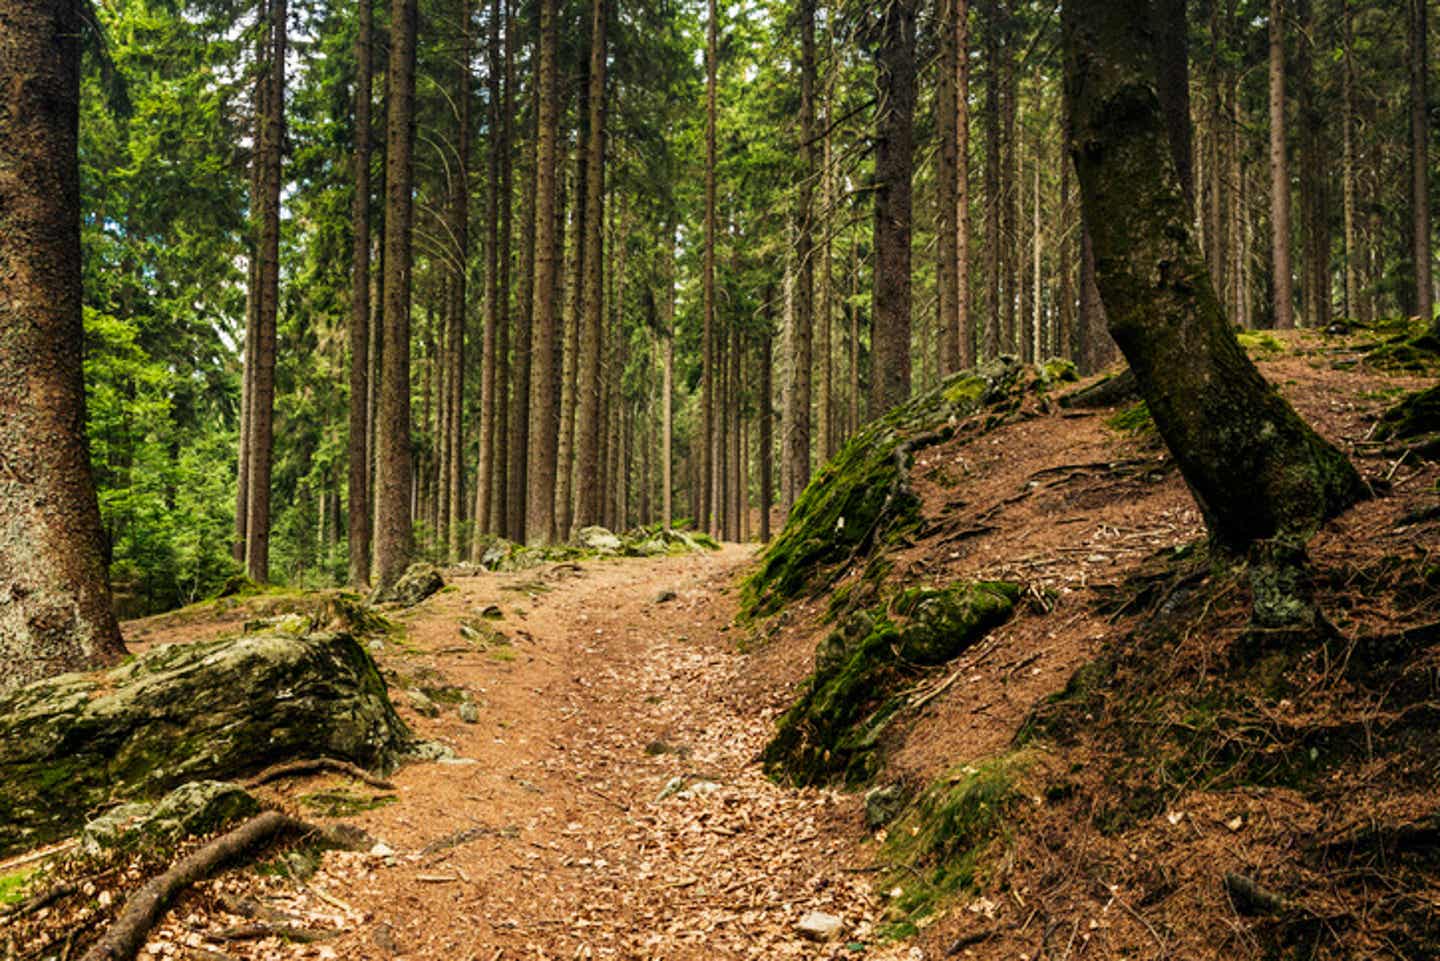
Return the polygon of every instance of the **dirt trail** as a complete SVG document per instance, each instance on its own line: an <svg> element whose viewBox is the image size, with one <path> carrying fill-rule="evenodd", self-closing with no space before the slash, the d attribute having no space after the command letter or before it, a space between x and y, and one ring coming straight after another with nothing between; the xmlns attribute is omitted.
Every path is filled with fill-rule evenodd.
<svg viewBox="0 0 1440 961"><path fill-rule="evenodd" d="M406 766L395 778L397 801L351 817L395 853L327 853L319 872L305 884L239 871L213 882L157 932L150 949L155 958L204 946L238 958L398 958L494 961L505 958L746 958L851 956L847 942L866 939L879 908L866 871L858 798L830 792L783 790L763 778L754 762L777 707L743 693L733 627L734 582L754 549L732 545L715 554L555 565L522 574L465 576L404 618L405 637L377 654L397 704L421 736L450 746L457 759ZM220 906L222 893L259 895L272 906L342 934L307 946L268 940L219 944L205 936L234 921ZM405 691L409 684L462 688L479 708L479 723L464 723L451 703L435 719L415 714ZM492 603L504 612L493 624L512 642L482 650L460 636L458 624ZM804 940L794 926L811 909L837 914L847 923L843 937L823 944ZM341 780L319 778L282 788L289 801Z"/></svg>

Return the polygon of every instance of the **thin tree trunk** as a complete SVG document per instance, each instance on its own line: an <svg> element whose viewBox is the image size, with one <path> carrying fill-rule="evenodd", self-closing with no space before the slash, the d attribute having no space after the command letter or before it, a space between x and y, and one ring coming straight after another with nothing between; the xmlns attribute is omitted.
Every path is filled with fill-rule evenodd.
<svg viewBox="0 0 1440 961"><path fill-rule="evenodd" d="M789 487L797 496L809 482L810 468L815 268L813 187L818 169L815 146L815 0L799 0L801 47L800 119L801 155L797 209L796 263L794 324L791 333L791 386L786 416L784 469L790 476ZM732 333L731 348L733 372L737 342ZM729 539L734 540L736 529L731 522L726 528Z"/></svg>
<svg viewBox="0 0 1440 961"><path fill-rule="evenodd" d="M372 66L372 0L358 0L358 29L354 53L356 62L354 178L351 307L349 327L350 366L349 377L348 497L347 518L349 558L348 581L354 588L368 585L370 561L370 511L367 480L369 453L367 428L369 391L370 279L370 185Z"/></svg>
<svg viewBox="0 0 1440 961"><path fill-rule="evenodd" d="M284 103L287 12L285 0L270 0L267 52L268 87L260 147L261 161L261 219L258 252L256 339L248 431L250 445L247 484L246 567L249 577L259 584L269 581L270 488L273 450L274 377L279 293L279 236L282 144L284 133Z"/></svg>
<svg viewBox="0 0 1440 961"><path fill-rule="evenodd" d="M501 184L500 171L504 139L501 133L501 78L503 69L500 45L501 0L491 0L488 40L488 108L487 127L489 140L483 256L485 264L484 318L481 349L480 428L478 445L475 496L469 553L472 561L479 562L483 536L487 530L495 530L492 520L492 493L497 403L497 335L502 315L501 297L509 294L499 283L499 211Z"/></svg>
<svg viewBox="0 0 1440 961"><path fill-rule="evenodd" d="M579 404L579 352L584 316L584 305L587 185L589 91L588 59L579 76L577 115L580 119L576 135L571 229L570 296L566 312L556 499L556 519L557 535L562 541L570 538L574 531L577 491L578 458L577 453L577 408ZM582 487L586 479L582 474L578 482Z"/></svg>
<svg viewBox="0 0 1440 961"><path fill-rule="evenodd" d="M1342 40L1342 135L1343 142L1342 185L1343 219L1345 262L1344 286L1345 296L1345 318L1359 319L1359 283L1358 266L1360 254L1357 248L1356 200L1355 111L1352 9L1350 0L1341 0Z"/></svg>
<svg viewBox="0 0 1440 961"><path fill-rule="evenodd" d="M700 508L696 520L697 529L713 532L711 505L713 494L713 459L716 430L715 377L715 326L716 162L716 108L718 53L718 14L716 0L707 0L705 176L704 193L704 244L702 274L702 311L701 430L702 434L700 468L701 477Z"/></svg>
<svg viewBox="0 0 1440 961"><path fill-rule="evenodd" d="M916 0L896 0L885 7L876 61L879 96L875 174L874 264L871 368L872 380L873 414L877 416L906 400L910 395L911 225L911 181L913 158L913 118L916 89Z"/></svg>
<svg viewBox="0 0 1440 961"><path fill-rule="evenodd" d="M1291 257L1290 190L1286 144L1285 69L1285 0L1270 0L1269 27L1269 82L1271 205L1271 230L1275 328L1289 329L1294 327Z"/></svg>
<svg viewBox="0 0 1440 961"><path fill-rule="evenodd" d="M583 261L583 324L580 331L577 377L578 387L577 420L577 479L574 526L578 529L601 522L602 494L598 480L601 468L602 420L602 352L605 309L605 108L607 48L607 16L603 0L593 0L588 101L588 140L586 145L585 222Z"/></svg>
<svg viewBox="0 0 1440 961"><path fill-rule="evenodd" d="M985 138L984 194L985 214L985 236L984 240L987 302L981 354L986 358L995 358L1002 350L1001 261L1000 132L1000 0L990 0L987 10L985 42L986 76L986 100L984 112Z"/></svg>
<svg viewBox="0 0 1440 961"><path fill-rule="evenodd" d="M469 179L471 144L471 0L461 0L462 28L461 61L457 68L456 95L459 113L457 183L451 206L453 217L452 231L458 262L453 274L447 343L446 402L447 415L444 436L446 473L442 476L442 515L447 557L451 563L459 562L461 551L461 523L463 512L463 435L462 431L465 370L465 321L468 313L467 274L469 259Z"/></svg>
<svg viewBox="0 0 1440 961"><path fill-rule="evenodd" d="M507 508L509 515L507 535L511 540L524 543L527 539L528 456L530 445L533 353L532 348L532 326L534 313L537 218L536 190L537 182L536 146L538 137L539 90L537 56L535 81L532 87L531 138L522 148L521 156L527 158L521 190L522 206L519 243L517 316L513 331L512 390L507 444L509 449ZM536 49L542 44L537 36Z"/></svg>
<svg viewBox="0 0 1440 961"><path fill-rule="evenodd" d="M969 0L951 0L954 5L955 90L956 186L955 194L956 216L956 297L955 318L959 369L968 369L976 364L976 348L970 285L970 262L969 111Z"/></svg>
<svg viewBox="0 0 1440 961"><path fill-rule="evenodd" d="M773 477L773 454L774 450L772 394L773 316L775 293L773 286L767 291L764 324L761 337L761 349L758 392L759 418L758 430L759 456L758 470L759 504L759 536L762 543L768 543L771 535L770 517L772 505Z"/></svg>
<svg viewBox="0 0 1440 961"><path fill-rule="evenodd" d="M377 461L376 496L378 517L373 576L379 590L389 589L405 570L412 550L411 494L413 471L410 429L410 324L413 211L412 202L415 84L416 0L392 0L386 169L386 242L382 370L377 431Z"/></svg>
<svg viewBox="0 0 1440 961"><path fill-rule="evenodd" d="M939 372L943 378L961 367L960 328L958 316L958 187L957 82L959 71L957 42L962 31L954 23L963 0L937 0L937 37L940 50L937 80L935 119L937 133L936 168L937 291Z"/></svg>
<svg viewBox="0 0 1440 961"><path fill-rule="evenodd" d="M672 526L673 456L673 399L675 320L675 305L674 294L676 270L674 257L675 231L672 225L666 225L662 247L662 273L663 291L661 305L664 344L663 348L661 453L662 459L662 527L667 530Z"/></svg>
<svg viewBox="0 0 1440 961"><path fill-rule="evenodd" d="M1440 322L1435 319L1433 305L1430 198L1428 184L1428 36L1428 0L1409 0L1411 18L1410 41L1410 102L1412 201L1413 213L1412 233L1415 286L1414 296L1415 312L1440 336Z"/></svg>
<svg viewBox="0 0 1440 961"><path fill-rule="evenodd" d="M512 278L514 227L513 219L514 65L517 22L509 1L504 0L505 22L503 81L500 133L501 140L499 253L498 258L498 294L499 306L496 320L494 421L490 493L489 530L497 535L510 536L511 510L510 469L513 438L511 427L513 367L511 363L512 319L520 316L512 308L510 291Z"/></svg>

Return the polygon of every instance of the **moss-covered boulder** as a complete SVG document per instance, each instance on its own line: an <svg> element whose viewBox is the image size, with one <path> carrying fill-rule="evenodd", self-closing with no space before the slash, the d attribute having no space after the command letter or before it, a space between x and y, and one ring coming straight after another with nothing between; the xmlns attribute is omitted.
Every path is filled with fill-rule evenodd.
<svg viewBox="0 0 1440 961"><path fill-rule="evenodd" d="M445 585L442 575L433 565L421 561L410 565L398 580L388 587L377 587L370 599L371 604L394 603L402 607L414 606L441 590Z"/></svg>
<svg viewBox="0 0 1440 961"><path fill-rule="evenodd" d="M1017 585L1003 582L981 582L903 591L889 606L858 612L847 619L817 647L815 669L796 704L779 719L777 733L761 755L768 775L801 786L840 780L852 785L866 782L877 770L876 746L889 721L904 704L898 695L921 668L943 663L959 655L1010 616L1021 592Z"/></svg>
<svg viewBox="0 0 1440 961"><path fill-rule="evenodd" d="M279 634L158 647L106 672L60 675L0 695L0 853L49 841L78 827L96 811L123 800L151 800L190 780L238 778L280 760L329 755L382 771L392 768L413 739L394 711L372 659L351 636L337 633L296 637Z"/></svg>
<svg viewBox="0 0 1440 961"><path fill-rule="evenodd" d="M81 834L83 850L89 855L98 855L109 849L127 850L136 848L168 845L179 839L209 833L260 811L259 802L245 788L233 782L202 780L182 784L155 803L131 802L118 805L86 824Z"/></svg>
<svg viewBox="0 0 1440 961"><path fill-rule="evenodd" d="M951 438L959 422L986 407L1011 398L1024 369L1008 356L955 375L932 390L860 429L835 458L817 472L790 512L784 529L768 548L757 571L745 582L741 609L748 616L764 616L777 610L786 600L829 585L837 563L866 553L875 544L911 530L919 523L919 502L909 485L908 476L916 451Z"/></svg>
<svg viewBox="0 0 1440 961"><path fill-rule="evenodd" d="M1407 396L1384 412L1376 429L1375 435L1378 440L1409 439L1440 432L1440 387L1433 387Z"/></svg>

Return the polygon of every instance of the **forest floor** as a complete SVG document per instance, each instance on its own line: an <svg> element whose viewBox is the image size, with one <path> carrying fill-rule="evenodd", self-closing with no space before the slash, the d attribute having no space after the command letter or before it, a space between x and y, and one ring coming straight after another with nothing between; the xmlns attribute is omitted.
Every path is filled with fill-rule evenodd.
<svg viewBox="0 0 1440 961"><path fill-rule="evenodd" d="M451 589L397 618L403 629L376 654L397 706L419 735L453 749L454 760L408 765L395 774L393 793L326 776L286 784L271 797L313 818L315 797L371 808L345 817L384 844L373 853L326 852L318 872L299 885L281 873L232 872L197 889L150 940L148 957L187 956L187 948L206 948L236 958L413 958L491 961L514 958L672 958L845 956L848 938L819 949L794 930L802 916L813 909L840 915L862 941L880 911L871 883L857 797L828 791L780 789L753 762L768 737L774 712L744 697L747 659L734 642L735 584L754 556L754 547L729 545L712 554L558 564L521 573L454 576ZM206 937L244 920L225 911L225 896L257 898L308 928L339 933L311 944L286 943L280 937L232 943ZM494 604L504 616L482 622L503 633L507 642L472 643L457 630ZM149 629L143 645L195 637L195 625ZM407 690L429 690L440 716L418 714ZM459 696L479 708L475 724L460 720Z"/></svg>
<svg viewBox="0 0 1440 961"><path fill-rule="evenodd" d="M360 826L379 842L370 852L326 851L308 865L291 852L196 886L155 931L141 958L263 959L778 958L1221 958L1260 957L1263 950L1216 880L1225 869L1262 877L1308 837L1378 813L1393 782L1326 778L1340 797L1247 787L1195 786L1117 834L1101 822L1125 786L1104 781L1114 757L1093 743L1032 750L1010 833L976 888L919 922L916 939L885 938L905 875L886 865L885 830L868 830L859 793L781 787L763 776L757 757L812 665L830 594L797 601L765 623L737 625L739 582L756 559L756 546L726 545L716 553L549 564L523 573L449 572L447 590L393 617L400 629L372 646L398 709L421 737L448 747L453 758L403 766L387 791L329 774L267 787L265 797L314 821L333 815ZM1113 604L1133 576L1202 537L1202 522L1177 470L1131 399L1111 408L1066 411L1043 399L999 427L925 450L911 472L925 523L887 556L893 585L998 577L1023 583L1029 601L971 652L916 679L914 710L886 744L884 780L919 787L1011 751L1032 710L1141 622ZM1302 332L1251 347L1264 372L1320 432L1346 449L1378 494L1326 527L1311 547L1318 567L1338 572L1368 570L1379 561L1425 566L1440 530L1435 464L1400 456L1369 440L1379 411L1432 378L1369 368L1354 344ZM235 632L244 617L285 603L261 597L227 615L163 616L125 625L133 648ZM1349 581L1325 595L1342 631L1356 637L1415 617ZM1238 597L1200 611L1201 636L1187 637L1174 663L1210 665L1245 625ZM306 937L220 938L246 919L234 910L245 898ZM796 926L812 910L838 916L845 926L832 941L809 941ZM864 565L841 571L831 590L858 587Z"/></svg>

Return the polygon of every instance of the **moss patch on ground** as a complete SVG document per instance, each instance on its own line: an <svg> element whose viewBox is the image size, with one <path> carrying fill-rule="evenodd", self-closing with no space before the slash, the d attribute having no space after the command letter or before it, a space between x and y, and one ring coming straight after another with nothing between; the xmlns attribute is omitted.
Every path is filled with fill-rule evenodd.
<svg viewBox="0 0 1440 961"><path fill-rule="evenodd" d="M987 865L993 862L1010 834L1009 817L1022 798L1016 782L1026 765L1024 754L1013 753L975 765L962 764L928 786L887 829L881 861L885 869L881 887L892 894L881 930L883 936L908 937L960 893L977 890L984 883Z"/></svg>
<svg viewBox="0 0 1440 961"><path fill-rule="evenodd" d="M891 718L904 707L903 688L926 668L953 659L1010 616L1021 593L1018 585L1000 582L960 583L942 588L913 588L896 595L888 605L860 611L845 619L817 648L815 669L796 704L779 719L776 733L761 756L768 774L784 782L802 785L842 781L853 786L871 779L880 761L875 751Z"/></svg>

